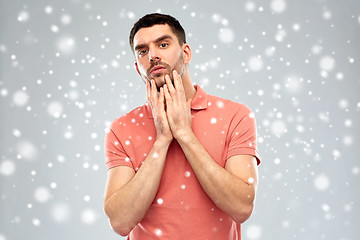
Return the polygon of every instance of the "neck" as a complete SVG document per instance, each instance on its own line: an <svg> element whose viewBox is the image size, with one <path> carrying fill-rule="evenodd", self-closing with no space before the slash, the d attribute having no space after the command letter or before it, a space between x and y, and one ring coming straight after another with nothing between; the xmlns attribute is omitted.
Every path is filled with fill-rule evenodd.
<svg viewBox="0 0 360 240"><path fill-rule="evenodd" d="M186 98L187 100L192 99L194 98L196 94L196 90L192 83L189 71L188 70L186 66L182 80L185 93Z"/></svg>

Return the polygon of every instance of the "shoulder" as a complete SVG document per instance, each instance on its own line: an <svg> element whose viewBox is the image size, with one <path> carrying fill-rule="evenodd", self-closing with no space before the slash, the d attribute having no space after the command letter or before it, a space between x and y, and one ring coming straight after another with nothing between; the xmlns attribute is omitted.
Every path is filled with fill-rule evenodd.
<svg viewBox="0 0 360 240"><path fill-rule="evenodd" d="M225 112L226 114L235 115L245 116L249 114L253 116L254 115L251 109L246 104L237 102L227 99L219 97L212 95L208 95L208 107L214 110L218 111L222 111L223 115Z"/></svg>
<svg viewBox="0 0 360 240"><path fill-rule="evenodd" d="M146 104L143 105L135 108L129 112L113 120L110 127L112 129L117 129L122 126L125 127L132 123L138 122L140 118L147 118L147 114Z"/></svg>

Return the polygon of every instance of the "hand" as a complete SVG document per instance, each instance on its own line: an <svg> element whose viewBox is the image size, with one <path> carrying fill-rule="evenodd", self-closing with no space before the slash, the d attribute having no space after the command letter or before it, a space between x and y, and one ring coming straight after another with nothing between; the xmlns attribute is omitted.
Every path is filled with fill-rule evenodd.
<svg viewBox="0 0 360 240"><path fill-rule="evenodd" d="M191 123L192 125L191 106L191 99L186 100L185 92L183 86L182 80L179 74L174 69L173 73L174 85L172 83L169 75L166 75L165 78L166 83L164 86L164 92L166 103L167 110L166 111L167 117L171 131L172 131L174 138L178 139L186 136L192 132Z"/></svg>
<svg viewBox="0 0 360 240"><path fill-rule="evenodd" d="M164 94L164 90L161 86L160 91L159 95L156 88L156 86L155 81L152 78L150 84L148 80L146 83L147 93L147 98L149 102L150 106L152 110L152 114L154 119L155 128L156 128L157 135L156 139L159 140L163 140L170 143L172 141L173 137L167 118L165 110L165 105L164 103L165 99Z"/></svg>

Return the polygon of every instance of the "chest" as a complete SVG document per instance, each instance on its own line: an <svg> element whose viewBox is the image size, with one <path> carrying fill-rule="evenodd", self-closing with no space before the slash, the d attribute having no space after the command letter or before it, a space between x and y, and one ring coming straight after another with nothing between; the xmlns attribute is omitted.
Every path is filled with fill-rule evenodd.
<svg viewBox="0 0 360 240"><path fill-rule="evenodd" d="M225 166L225 158L228 147L228 142L227 140L229 124L229 120L217 115L208 114L204 115L202 112L192 111L192 128L196 136L201 144L216 162L223 167ZM153 120L154 119L148 118L147 119L135 120L123 127L123 133L119 133L123 135L122 144L127 154L134 164L135 169L138 169L149 153L156 139L156 131ZM177 157L186 159L179 144L171 144L169 151L169 153L176 155Z"/></svg>

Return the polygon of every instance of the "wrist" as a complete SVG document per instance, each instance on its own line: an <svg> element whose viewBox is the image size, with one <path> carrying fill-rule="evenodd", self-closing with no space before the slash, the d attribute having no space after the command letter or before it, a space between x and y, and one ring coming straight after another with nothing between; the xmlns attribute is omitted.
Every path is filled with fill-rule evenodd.
<svg viewBox="0 0 360 240"><path fill-rule="evenodd" d="M181 142L185 143L186 142L191 142L191 139L196 136L195 135L192 130L193 129L188 129L190 130L182 130L178 131L175 135L174 133L174 137L179 143Z"/></svg>
<svg viewBox="0 0 360 240"><path fill-rule="evenodd" d="M160 148L168 147L170 144L173 138L174 137L168 138L170 137L161 136L157 136L156 140L155 141L154 145L158 146Z"/></svg>

